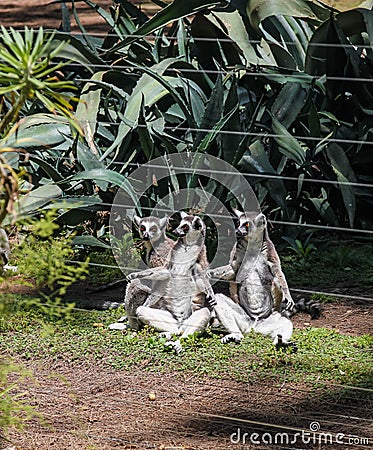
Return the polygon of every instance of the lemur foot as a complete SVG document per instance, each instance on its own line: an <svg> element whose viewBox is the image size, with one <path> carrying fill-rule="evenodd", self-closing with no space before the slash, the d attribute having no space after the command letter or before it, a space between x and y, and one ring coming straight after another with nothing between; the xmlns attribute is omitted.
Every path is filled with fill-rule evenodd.
<svg viewBox="0 0 373 450"><path fill-rule="evenodd" d="M174 334L175 333L169 332L160 332L159 335L159 337L167 339L168 341L171 340L171 339Z"/></svg>
<svg viewBox="0 0 373 450"><path fill-rule="evenodd" d="M178 356L182 351L183 350L181 345L180 340L175 340L177 341L168 341L165 343L165 347L168 347L175 351L175 352Z"/></svg>
<svg viewBox="0 0 373 450"><path fill-rule="evenodd" d="M3 266L4 273L5 272L11 272L15 273L18 272L18 267L16 266L12 266L7 264Z"/></svg>
<svg viewBox="0 0 373 450"><path fill-rule="evenodd" d="M110 330L118 330L122 331L127 329L130 328L129 324L124 322L127 322L128 320L126 316L123 316L115 323L110 324L108 327Z"/></svg>
<svg viewBox="0 0 373 450"><path fill-rule="evenodd" d="M221 338L221 342L224 344L231 342L239 343L243 339L243 335L239 333L231 333Z"/></svg>
<svg viewBox="0 0 373 450"><path fill-rule="evenodd" d="M294 342L288 341L290 342L283 342L281 334L277 336L277 341L275 344L276 350L283 349L290 352L291 353L296 353L297 351L297 346Z"/></svg>

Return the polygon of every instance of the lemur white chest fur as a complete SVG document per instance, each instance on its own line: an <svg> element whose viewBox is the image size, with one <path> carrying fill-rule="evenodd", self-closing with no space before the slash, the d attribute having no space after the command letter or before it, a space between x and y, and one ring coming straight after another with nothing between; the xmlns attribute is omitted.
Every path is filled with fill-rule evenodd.
<svg viewBox="0 0 373 450"><path fill-rule="evenodd" d="M196 308L194 301L201 293L198 286L197 273L201 268L197 269L199 256L204 245L205 225L199 217L190 216L186 214L182 214L182 219L179 226L175 229L175 234L179 236L170 253L166 267L169 276L166 282L159 285L164 289L161 296L160 307L170 312L177 320L181 322L190 316Z"/></svg>
<svg viewBox="0 0 373 450"><path fill-rule="evenodd" d="M204 247L205 225L200 218L183 214L181 224L176 228L175 232L179 237L171 252L167 267L170 276L162 300L163 307L167 310L171 312L178 321L182 321L189 317L196 308L194 301L201 293L198 286L197 273L201 269L198 265L198 261L201 251Z"/></svg>
<svg viewBox="0 0 373 450"><path fill-rule="evenodd" d="M238 284L238 301L250 318L266 318L271 314L273 309L272 286L273 279L268 262L267 247L264 242L264 232L266 229L266 220L263 214L251 218L246 214L241 214L239 218L239 223L237 229L237 235L238 239L235 250L231 256L231 263L235 269L236 275L235 279Z"/></svg>

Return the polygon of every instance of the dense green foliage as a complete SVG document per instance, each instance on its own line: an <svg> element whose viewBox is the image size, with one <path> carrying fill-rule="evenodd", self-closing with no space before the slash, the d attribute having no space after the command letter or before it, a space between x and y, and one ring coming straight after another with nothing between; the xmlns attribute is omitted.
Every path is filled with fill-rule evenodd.
<svg viewBox="0 0 373 450"><path fill-rule="evenodd" d="M228 7L222 2L202 1L186 2L175 0L150 20L131 3L123 0L108 12L96 6L96 10L108 23L111 31L103 38L92 37L82 28L82 36L68 37L58 31L52 36L61 58L71 58L72 64L58 69L66 79L73 79L79 90L80 99L75 115L84 132L84 137L72 132L68 120L41 111L36 114L29 110L19 126L17 135L13 134L5 139L6 144L27 149L31 155L26 169L32 174L34 189L26 202L20 202L21 211L28 213L54 202L60 210L62 222L74 225L95 215L98 210L109 208L117 187L121 185L131 198L134 193L128 179L134 167L157 156L190 150L218 156L247 174L263 208L271 219L348 227L367 228L370 220L371 192L363 185L373 180L368 168L373 160L366 141L372 141L372 94L371 90L372 64L372 16L368 10L360 9L330 15L330 11L309 1L298 0L289 10L288 2L278 1L275 9L266 2L234 1ZM201 183L209 193L217 194L219 187L207 180L198 180L192 176L178 179L179 187ZM149 207L175 186L166 180L143 201ZM229 193L219 193L220 198L229 204ZM61 50L57 41L65 41Z"/></svg>

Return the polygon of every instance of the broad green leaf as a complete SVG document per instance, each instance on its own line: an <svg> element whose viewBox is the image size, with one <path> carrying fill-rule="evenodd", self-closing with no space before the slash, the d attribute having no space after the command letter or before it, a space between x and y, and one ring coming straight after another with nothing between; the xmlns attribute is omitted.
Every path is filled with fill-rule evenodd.
<svg viewBox="0 0 373 450"><path fill-rule="evenodd" d="M262 29L262 33L266 37L279 66L291 69L291 66L285 65L283 64L291 64L295 63L296 69L303 70L305 57L306 48L303 48L302 42L297 35L297 20L292 17L274 16L266 18L265 25ZM281 48L284 54L283 56L279 51Z"/></svg>
<svg viewBox="0 0 373 450"><path fill-rule="evenodd" d="M236 167L247 148L247 142L249 138L249 135L242 134L243 129L240 114L240 109L246 108L247 104L250 100L246 89L237 85L237 81L235 77L231 77L231 79L226 81L226 87L230 85L224 104L224 116L237 105L240 105L226 123L225 129L232 133L223 133L221 137L222 154L221 155L224 160ZM253 113L252 120L256 120Z"/></svg>
<svg viewBox="0 0 373 450"><path fill-rule="evenodd" d="M209 7L221 4L222 2L218 0L175 0L159 12L151 19L142 26L136 30L135 34L126 38L120 43L109 50L109 53L115 52L131 43L140 37L145 36L170 23L171 22L196 13Z"/></svg>
<svg viewBox="0 0 373 450"><path fill-rule="evenodd" d="M80 101L77 106L75 116L83 130L88 143L93 137L96 129L97 121L97 116L99 111L102 89L95 84L96 81L101 81L106 72L102 71L98 71L92 77L92 81L87 83L83 88L80 97Z"/></svg>
<svg viewBox="0 0 373 450"><path fill-rule="evenodd" d="M204 97L204 94L197 84L191 81L182 77L176 78L163 75L164 71L168 69L176 60L172 58L169 58L164 61L154 66L150 69L138 66L134 64L140 71L145 72L140 79L129 98L124 114L124 119L118 128L118 133L114 142L101 158L104 159L114 150L119 146L129 132L137 127L143 98L146 107L151 106L167 95L171 95L175 102L179 105L191 127L195 128L196 124L195 120L187 104L186 98L190 98L194 101L198 101L198 97ZM177 88L183 91L183 95L180 94Z"/></svg>
<svg viewBox="0 0 373 450"><path fill-rule="evenodd" d="M154 142L150 134L148 129L147 124L145 117L145 111L144 98L141 105L138 123L138 134L141 146L141 148L145 155L147 160L150 161L154 156L154 149L155 147Z"/></svg>
<svg viewBox="0 0 373 450"><path fill-rule="evenodd" d="M227 123L232 116L237 110L238 109L238 105L236 105L233 109L226 114L213 128L210 132L208 132L199 145L197 149L197 152L207 152L209 149L212 143L216 138L217 136Z"/></svg>
<svg viewBox="0 0 373 450"><path fill-rule="evenodd" d="M295 120L301 111L304 105L307 93L300 83L295 83L287 82L282 88L273 105L272 106L271 111L274 116L287 130Z"/></svg>
<svg viewBox="0 0 373 450"><path fill-rule="evenodd" d="M215 16L225 25L229 38L240 48L245 59L247 64L255 64L261 63L260 59L257 54L253 46L250 41L250 37L243 21L242 17L237 10L229 13L225 12L215 12L210 21Z"/></svg>
<svg viewBox="0 0 373 450"><path fill-rule="evenodd" d="M284 211L287 211L286 200L287 192L283 181L278 178L267 178L265 174L274 175L278 175L270 162L267 154L261 141L256 140L249 146L249 150L242 158L241 164L244 171L252 171L256 174L263 174L263 178L259 179L256 177L252 179L252 183L262 183L267 192Z"/></svg>
<svg viewBox="0 0 373 450"><path fill-rule="evenodd" d="M91 139L90 145L89 147L83 142L78 141L76 144L76 148L77 160L82 166L85 170L101 169L105 169L105 165L100 159L99 151L93 141L92 136L87 136L87 140ZM97 185L104 191L106 191L108 186L108 182L97 180L95 180Z"/></svg>
<svg viewBox="0 0 373 450"><path fill-rule="evenodd" d="M52 181L56 182L60 182L63 180L63 176L58 172L58 170L49 163L43 159L35 155L31 154L30 153L29 158L29 159L37 164L48 174ZM64 190L69 188L70 186L68 183L64 184L61 183L61 186Z"/></svg>
<svg viewBox="0 0 373 450"><path fill-rule="evenodd" d="M250 22L254 29L258 29L261 22L268 17L279 15L296 17L315 22L320 22L326 19L329 14L328 10L317 5L311 1L301 0L293 0L289 1L285 0L248 0L247 12Z"/></svg>
<svg viewBox="0 0 373 450"><path fill-rule="evenodd" d="M90 72L93 73L96 71L96 66L101 68L106 66L110 68L106 61L100 58L97 53L92 51L79 37L75 37L70 34L56 32L53 39L62 41L67 42L62 49L59 55L61 58L81 64Z"/></svg>
<svg viewBox="0 0 373 450"><path fill-rule="evenodd" d="M343 149L336 143L331 143L326 151L338 180L342 184L339 184L346 210L348 214L350 226L353 227L356 209L356 201L354 191L349 182L356 182L357 180L349 161Z"/></svg>
<svg viewBox="0 0 373 450"><path fill-rule="evenodd" d="M105 169L92 169L94 170L84 171L77 174L68 179L68 181L89 180L95 182L99 181L103 181L109 183L122 189L133 201L136 206L138 202L136 194L133 187L126 177L121 174L111 170Z"/></svg>
<svg viewBox="0 0 373 450"><path fill-rule="evenodd" d="M315 31L309 43L306 59L305 69L307 73L314 75L322 75L326 73L326 68L327 54L332 55L328 46L323 44L329 44L329 32L331 21L327 20ZM371 43L373 40L373 21L371 11L360 8L353 10L340 13L335 18L338 25L345 35L349 37L360 34L364 32L368 32Z"/></svg>
<svg viewBox="0 0 373 450"><path fill-rule="evenodd" d="M207 103L204 112L201 122L199 126L201 130L197 131L196 137L195 137L193 145L194 152L199 146L204 137L209 133L204 130L212 130L220 120L222 116L224 107L223 102L224 98L224 94L222 82L222 76L219 74L217 78L216 84L214 88L211 93L210 98Z"/></svg>
<svg viewBox="0 0 373 450"><path fill-rule="evenodd" d="M337 216L331 206L328 200L326 191L322 188L322 198L310 198L310 200L319 214L322 219L327 223L333 226L337 226L340 225Z"/></svg>
<svg viewBox="0 0 373 450"><path fill-rule="evenodd" d="M209 19L203 14L197 14L194 18L191 27L191 33L195 41L195 45L198 50L199 57L198 58L200 64L204 67L216 67L214 66L229 67L243 64L242 52L235 42L231 40L223 23L218 20L217 16L212 15Z"/></svg>
<svg viewBox="0 0 373 450"><path fill-rule="evenodd" d="M36 211L44 206L54 199L58 198L62 195L62 191L60 187L55 184L48 184L35 189L29 193L25 195L20 197L16 204L17 211L20 216L28 214Z"/></svg>
<svg viewBox="0 0 373 450"><path fill-rule="evenodd" d="M63 196L56 200L53 200L46 206L42 209L57 209L70 210L80 208L90 207L100 205L102 204L102 200L97 196Z"/></svg>
<svg viewBox="0 0 373 450"><path fill-rule="evenodd" d="M277 142L279 151L284 155L298 164L298 166L302 166L306 161L307 146L299 141L289 133L285 127L274 117L272 117L272 128L275 135L274 139Z"/></svg>
<svg viewBox="0 0 373 450"><path fill-rule="evenodd" d="M96 238L96 237L88 235L84 235L82 236L74 236L72 240L72 245L80 246L84 246L97 247L105 249L111 249L111 246L107 244L101 240Z"/></svg>
<svg viewBox="0 0 373 450"><path fill-rule="evenodd" d="M24 148L29 150L34 147L39 148L53 148L67 141L65 135L69 135L71 134L69 122L64 118L55 115L43 114L35 114L22 119L19 123L18 127L13 127L12 131L2 143L15 148Z"/></svg>

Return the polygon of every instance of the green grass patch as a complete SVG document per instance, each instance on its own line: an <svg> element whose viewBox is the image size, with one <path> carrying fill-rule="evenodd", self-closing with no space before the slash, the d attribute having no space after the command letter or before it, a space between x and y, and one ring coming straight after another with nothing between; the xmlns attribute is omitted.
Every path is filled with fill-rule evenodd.
<svg viewBox="0 0 373 450"><path fill-rule="evenodd" d="M139 332L129 331L122 332L108 330L108 325L119 317L123 311L119 310L82 312L78 311L71 311L64 321L58 320L41 311L26 309L20 307L0 323L0 353L12 357L26 359L43 359L47 358L80 362L97 361L109 367L126 370L137 368L155 372L172 371L190 372L196 375L238 380L248 382L259 379L278 378L294 381L325 382L352 384L363 382L373 363L373 336L368 335L359 337L343 336L332 330L312 327L294 332L294 340L298 348L298 353L289 353L281 350L277 352L269 338L253 333L245 337L241 344L220 344L220 334L209 331L200 337L193 336L183 341L184 352L178 356L164 346L165 340L161 338L151 329L145 328Z"/></svg>

